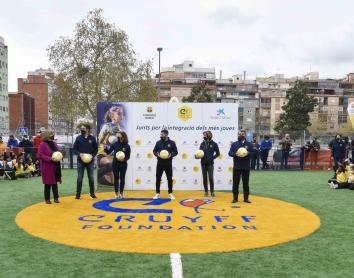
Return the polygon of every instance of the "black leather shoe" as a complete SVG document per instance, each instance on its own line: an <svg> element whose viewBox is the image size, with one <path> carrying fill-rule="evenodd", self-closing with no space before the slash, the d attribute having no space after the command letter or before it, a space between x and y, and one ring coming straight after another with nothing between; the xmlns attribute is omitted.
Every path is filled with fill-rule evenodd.
<svg viewBox="0 0 354 278"><path fill-rule="evenodd" d="M247 199L248 200L244 200L245 203L253 203L251 201Z"/></svg>
<svg viewBox="0 0 354 278"><path fill-rule="evenodd" d="M239 200L233 199L232 203L237 203L238 201Z"/></svg>

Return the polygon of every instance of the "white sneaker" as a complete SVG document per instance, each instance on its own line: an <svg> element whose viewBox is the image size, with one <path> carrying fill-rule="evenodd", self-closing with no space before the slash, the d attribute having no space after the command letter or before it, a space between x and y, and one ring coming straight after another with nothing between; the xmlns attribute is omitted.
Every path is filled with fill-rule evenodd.
<svg viewBox="0 0 354 278"><path fill-rule="evenodd" d="M118 199L119 197L119 196L116 192L115 194L115 198Z"/></svg>
<svg viewBox="0 0 354 278"><path fill-rule="evenodd" d="M160 194L156 194L153 198L154 199L159 199L160 198Z"/></svg>
<svg viewBox="0 0 354 278"><path fill-rule="evenodd" d="M173 194L171 194L173 193L169 194L169 198L172 200L176 199L175 198Z"/></svg>
<svg viewBox="0 0 354 278"><path fill-rule="evenodd" d="M123 198L123 194L119 193L118 196L119 199L122 199Z"/></svg>

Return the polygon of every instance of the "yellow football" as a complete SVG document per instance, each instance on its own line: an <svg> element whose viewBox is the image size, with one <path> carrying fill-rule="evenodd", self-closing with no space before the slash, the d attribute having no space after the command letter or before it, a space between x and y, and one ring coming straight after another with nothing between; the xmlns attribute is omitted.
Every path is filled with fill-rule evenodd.
<svg viewBox="0 0 354 278"><path fill-rule="evenodd" d="M125 157L125 156L124 152L120 151L118 151L115 156L118 161L124 161Z"/></svg>
<svg viewBox="0 0 354 278"><path fill-rule="evenodd" d="M236 156L241 157L246 157L248 154L248 152L246 148L242 147L238 149L236 153Z"/></svg>
<svg viewBox="0 0 354 278"><path fill-rule="evenodd" d="M52 156L53 161L58 162L62 160L63 158L63 156L61 152L57 151L53 153Z"/></svg>
<svg viewBox="0 0 354 278"><path fill-rule="evenodd" d="M169 157L169 152L166 150L162 150L159 154L160 158L164 159L168 159Z"/></svg>
<svg viewBox="0 0 354 278"><path fill-rule="evenodd" d="M195 157L198 158L203 158L204 156L204 151L202 150L197 150L195 154Z"/></svg>
<svg viewBox="0 0 354 278"><path fill-rule="evenodd" d="M87 164L91 162L93 158L91 154L85 154L87 153L83 154L82 153L81 159L83 162Z"/></svg>

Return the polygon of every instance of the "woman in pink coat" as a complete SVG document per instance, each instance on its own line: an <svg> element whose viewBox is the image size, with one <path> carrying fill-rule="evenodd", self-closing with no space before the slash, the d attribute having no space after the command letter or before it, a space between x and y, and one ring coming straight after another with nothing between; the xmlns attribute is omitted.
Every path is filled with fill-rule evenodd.
<svg viewBox="0 0 354 278"><path fill-rule="evenodd" d="M61 183L61 173L60 162L53 161L52 156L53 152L58 151L58 147L54 141L54 135L52 131L48 130L42 133L42 142L39 146L38 153L38 157L40 161L42 179L44 186L44 196L46 204L51 204L50 197L50 190L52 189L54 197L54 202L59 203L58 185L57 184L58 182Z"/></svg>

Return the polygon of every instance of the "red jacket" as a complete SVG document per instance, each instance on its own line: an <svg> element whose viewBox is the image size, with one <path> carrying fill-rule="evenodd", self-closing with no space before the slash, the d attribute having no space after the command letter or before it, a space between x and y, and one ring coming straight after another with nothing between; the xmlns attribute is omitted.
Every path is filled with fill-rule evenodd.
<svg viewBox="0 0 354 278"><path fill-rule="evenodd" d="M42 140L41 136L35 136L33 139L33 143L34 147L38 149L39 147L42 142Z"/></svg>

